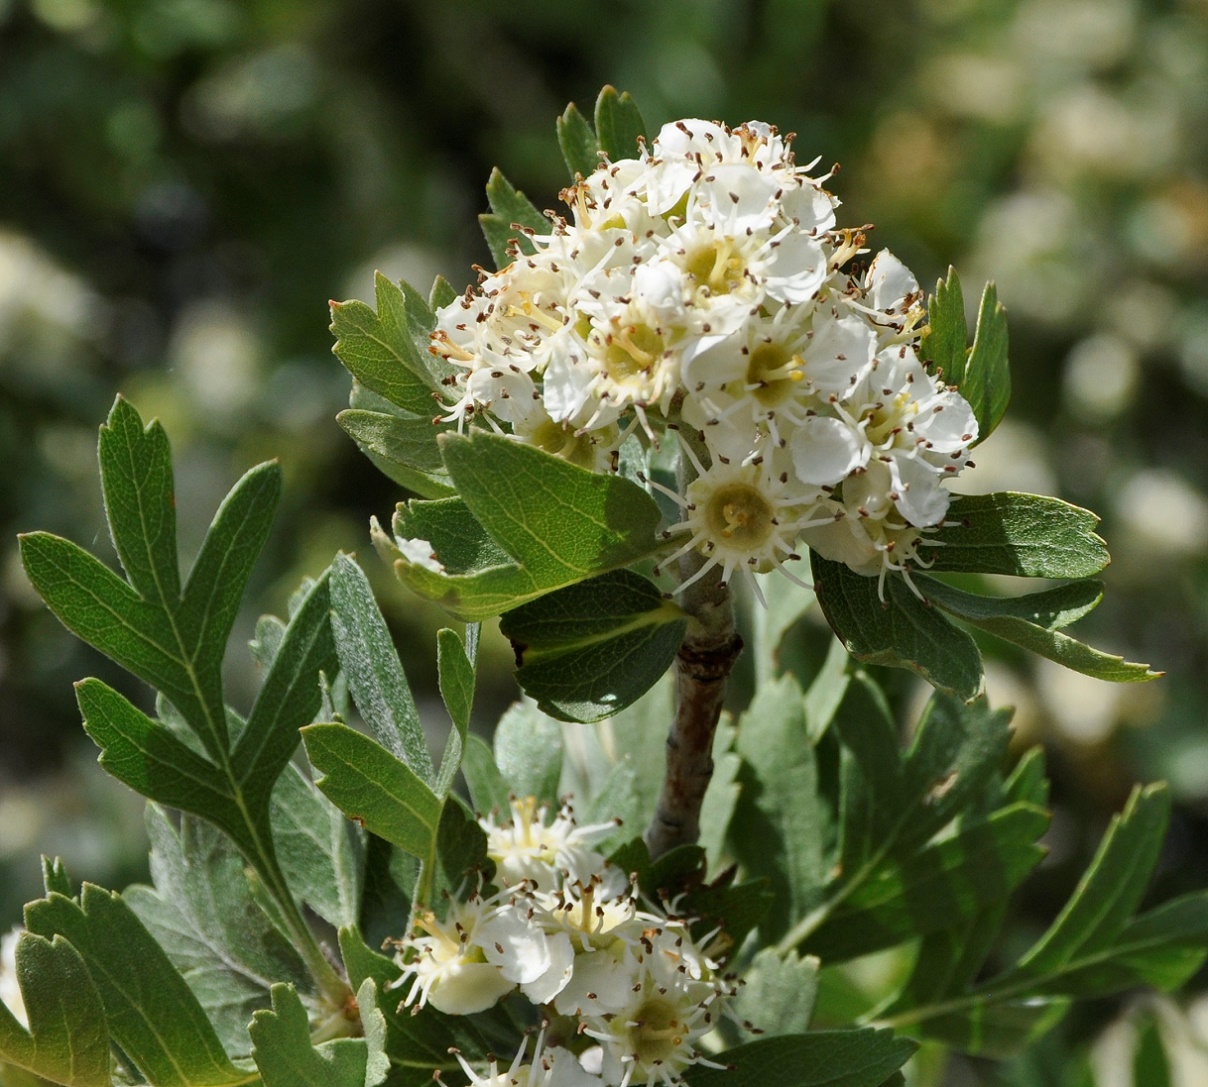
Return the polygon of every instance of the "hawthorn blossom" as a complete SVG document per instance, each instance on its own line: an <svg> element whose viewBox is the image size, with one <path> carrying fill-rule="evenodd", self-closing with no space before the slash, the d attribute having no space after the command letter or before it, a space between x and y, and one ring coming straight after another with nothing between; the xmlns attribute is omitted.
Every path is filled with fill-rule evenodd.
<svg viewBox="0 0 1208 1087"><path fill-rule="evenodd" d="M552 815L550 807L527 797L511 799L506 820L491 814L480 819L501 890L449 902L443 920L428 910L415 919L415 930L395 943L402 973L395 986L407 989L403 1002L417 1012L427 1004L449 1014L472 1014L509 999L517 1019L543 1024L531 1049L526 1036L506 1071L492 1058L483 1069L456 1055L472 1087L627 1087L637 1083L681 1087L684 1070L698 1064L714 1067L700 1042L726 1012L737 983L723 974L721 964L692 934L691 919L675 915L662 905L643 900L632 877L621 872L590 845L616 824L578 827L568 804Z"/></svg>
<svg viewBox="0 0 1208 1087"><path fill-rule="evenodd" d="M562 193L566 214L549 213L549 233L527 232L508 263L438 313L430 349L450 365L444 421L500 432L596 472L616 472L626 441L658 445L669 427L693 428L697 478L678 499L682 520L669 528L667 568L678 555L695 549L726 581L737 571L790 570L806 545L879 578L919 566L918 542L942 525L949 503L948 482L969 465L968 451L979 435L971 407L918 355L927 320L918 281L893 254L883 250L864 266L866 229L837 226L838 201L824 186L831 176L797 164L788 137L755 120L734 128L696 118L666 124L637 157L602 162ZM436 569L440 561L411 540L403 559Z"/></svg>

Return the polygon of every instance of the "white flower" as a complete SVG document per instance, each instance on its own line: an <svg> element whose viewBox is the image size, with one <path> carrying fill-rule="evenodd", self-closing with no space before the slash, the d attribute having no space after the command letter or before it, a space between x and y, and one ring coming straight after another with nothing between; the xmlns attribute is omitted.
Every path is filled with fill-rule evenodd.
<svg viewBox="0 0 1208 1087"><path fill-rule="evenodd" d="M488 962L482 943L481 923L493 915L495 905L475 896L467 902L451 904L448 915L442 923L429 911L416 918L416 926L422 934L399 941L399 959L404 971L394 984L396 988L413 981L402 1003L422 1007L427 1003L448 1014L469 1014L490 1008L503 996L515 989L515 982L505 977L496 964Z"/></svg>
<svg viewBox="0 0 1208 1087"><path fill-rule="evenodd" d="M554 891L560 887L564 876L571 880L590 879L592 873L604 870L607 864L604 857L590 848L590 844L616 829L616 822L579 827L569 806L564 805L553 819L548 821L549 808L530 797L512 797L509 802L509 820L500 823L493 814L478 820L488 836L487 855L496 864L496 880L504 886L515 887L523 883L533 890Z"/></svg>

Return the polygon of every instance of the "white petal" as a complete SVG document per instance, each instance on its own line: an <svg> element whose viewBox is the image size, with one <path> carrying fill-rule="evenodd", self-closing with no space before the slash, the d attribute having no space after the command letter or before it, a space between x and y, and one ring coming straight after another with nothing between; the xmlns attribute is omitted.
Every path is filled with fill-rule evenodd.
<svg viewBox="0 0 1208 1087"><path fill-rule="evenodd" d="M560 993L571 978L575 963L574 951L567 933L559 932L547 935L546 941L549 963L547 969L537 978L520 986L521 992L535 1004L547 1003Z"/></svg>
<svg viewBox="0 0 1208 1087"><path fill-rule="evenodd" d="M614 1013L622 1009L631 998L631 991L635 978L634 965L617 961L609 951L592 951L578 956L575 962L573 976L554 1001L556 1009L563 1015L597 1015Z"/></svg>
<svg viewBox="0 0 1208 1087"><path fill-rule="evenodd" d="M971 407L967 401L957 393L945 393L927 406L915 420L915 430L918 436L926 440L928 449L937 453L951 453L965 449L978 435L978 426Z"/></svg>
<svg viewBox="0 0 1208 1087"><path fill-rule="evenodd" d="M871 365L876 344L876 334L865 321L851 314L837 319L829 313L820 316L815 325L815 333L804 354L806 375L814 387L825 393L843 393L850 389Z"/></svg>
<svg viewBox="0 0 1208 1087"><path fill-rule="evenodd" d="M819 486L834 485L846 478L851 472L867 463L870 449L858 431L839 419L812 416L805 419L794 432L791 441L792 458L797 477L803 482Z"/></svg>
<svg viewBox="0 0 1208 1087"><path fill-rule="evenodd" d="M800 232L791 232L783 237L771 251L771 255L765 267L767 293L773 298L791 304L805 302L812 298L829 275L827 254L818 240Z"/></svg>
<svg viewBox="0 0 1208 1087"><path fill-rule="evenodd" d="M487 1010L514 988L513 983L504 978L498 969L488 963L476 962L472 963L456 962L447 965L441 970L439 978L429 991L427 1002L446 1014L463 1015Z"/></svg>
<svg viewBox="0 0 1208 1087"><path fill-rule="evenodd" d="M867 274L868 301L872 308L885 311L892 309L900 314L904 299L919 295L919 285L912 272L888 250L881 250L874 259Z"/></svg>
<svg viewBox="0 0 1208 1087"><path fill-rule="evenodd" d="M894 456L890 468L896 494L895 505L905 518L917 528L940 524L946 514L950 500L950 493L942 486L942 477L933 467L919 459L906 456Z"/></svg>
<svg viewBox="0 0 1208 1087"><path fill-rule="evenodd" d="M525 985L542 977L550 968L554 951L552 938L517 909L504 909L479 926L475 935L488 962L499 968L500 973L511 982Z"/></svg>

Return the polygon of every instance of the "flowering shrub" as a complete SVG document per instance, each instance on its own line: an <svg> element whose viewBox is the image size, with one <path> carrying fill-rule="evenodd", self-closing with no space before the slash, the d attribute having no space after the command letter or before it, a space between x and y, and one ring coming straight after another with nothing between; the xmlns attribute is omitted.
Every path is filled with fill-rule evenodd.
<svg viewBox="0 0 1208 1087"><path fill-rule="evenodd" d="M1198 891L1136 914L1161 846L1170 803L1161 785L1135 791L1066 907L1027 951L1003 935L1009 897L1041 859L1048 787L1039 751L1008 759L1009 713L986 705L977 643L953 619L1105 680L1149 680L1154 672L1083 646L1062 631L1098 603L1107 554L1093 514L1050 498L1012 493L954 498L945 486L1002 417L1008 395L1005 319L991 286L983 294L971 348L955 272L926 301L911 273L884 251L863 265L864 230L836 227L836 202L770 126L675 121L649 141L634 103L606 88L591 124L570 106L558 132L574 181L564 195L573 218L543 217L497 173L483 225L500 266L461 296L439 280L429 298L379 278L377 305L332 304L338 354L357 380L343 424L378 466L414 493L372 537L403 583L467 623L437 635L438 687L452 726L436 759L396 650L361 567L345 554L297 593L287 619L262 618L251 647L265 682L247 713L226 704L221 666L244 585L269 532L280 485L275 464L253 467L224 500L187 578L179 572L171 457L164 431L119 398L100 434L106 512L125 578L73 543L41 532L22 538L25 571L62 622L158 691L154 717L96 678L77 685L81 714L107 771L147 797L152 884L109 893L44 863L45 897L29 904L13 958L24 1015L0 1002L0 1062L56 1084L405 1085L440 1082L542 1087L895 1085L919 1040L992 1058L1022 1052L1080 999L1185 983L1208 956L1208 895ZM480 621L500 615L528 697L503 715L490 746L470 731ZM885 693L860 662L909 668L937 688L903 749ZM750 586L758 684L750 704L723 718L728 678L740 651L735 589ZM779 652L814 597L838 638L809 676L785 664ZM945 572L1076 579L1026 596L996 599L934 576ZM880 950L898 965L878 992L857 993L847 963Z"/></svg>

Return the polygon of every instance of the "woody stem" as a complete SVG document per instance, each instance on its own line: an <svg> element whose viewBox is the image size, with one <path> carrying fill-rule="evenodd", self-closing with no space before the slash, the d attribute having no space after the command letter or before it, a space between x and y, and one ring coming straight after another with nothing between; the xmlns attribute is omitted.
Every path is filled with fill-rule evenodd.
<svg viewBox="0 0 1208 1087"><path fill-rule="evenodd" d="M666 773L655 814L644 836L653 860L679 845L695 843L699 836L699 818L704 796L713 772L712 748L714 735L724 702L728 678L743 646L736 629L733 601L719 566L684 589L680 603L689 616L687 630L676 660L676 711L666 742ZM679 560L680 583L687 583L710 559L693 548ZM681 495L697 475L691 459L681 455L678 482ZM681 432L700 458L708 457L700 436L685 429Z"/></svg>

